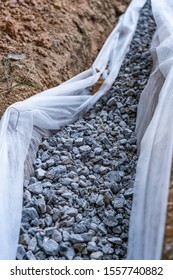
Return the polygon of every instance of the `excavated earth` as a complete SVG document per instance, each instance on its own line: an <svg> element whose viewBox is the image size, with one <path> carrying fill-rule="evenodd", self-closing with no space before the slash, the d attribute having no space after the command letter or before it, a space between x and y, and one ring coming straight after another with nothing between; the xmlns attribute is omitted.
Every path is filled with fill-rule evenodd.
<svg viewBox="0 0 173 280"><path fill-rule="evenodd" d="M165 260L173 260L173 163L172 161L172 166L170 182L170 186L168 203L167 208L167 216L165 230L165 234L163 248L163 253L162 258Z"/></svg>
<svg viewBox="0 0 173 280"><path fill-rule="evenodd" d="M0 0L0 14L1 12L0 24L0 117L10 104L27 98L46 89L57 85L86 69L91 65L107 37L114 27L118 18L125 10L131 0L77 0Z"/></svg>

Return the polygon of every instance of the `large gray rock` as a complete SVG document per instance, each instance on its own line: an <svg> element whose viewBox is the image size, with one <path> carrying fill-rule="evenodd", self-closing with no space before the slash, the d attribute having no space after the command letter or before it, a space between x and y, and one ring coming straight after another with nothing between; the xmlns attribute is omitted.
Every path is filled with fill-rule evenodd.
<svg viewBox="0 0 173 280"><path fill-rule="evenodd" d="M37 203L40 213L44 214L45 212L46 214L46 204L45 200L43 196L39 196L41 197L37 200Z"/></svg>
<svg viewBox="0 0 173 280"><path fill-rule="evenodd" d="M96 259L97 260L101 259L102 255L103 257L103 252L99 251L97 251L92 253L91 252L90 258L92 259Z"/></svg>
<svg viewBox="0 0 173 280"><path fill-rule="evenodd" d="M42 247L44 251L47 255L55 256L58 252L59 250L59 246L57 242L56 243L53 239L49 239L45 241L44 240Z"/></svg>
<svg viewBox="0 0 173 280"><path fill-rule="evenodd" d="M84 145L79 147L79 151L82 153L90 153L91 149L92 148L88 145Z"/></svg>
<svg viewBox="0 0 173 280"><path fill-rule="evenodd" d="M66 215L74 217L78 214L78 210L76 208L72 207L66 207L65 209L65 213Z"/></svg>
<svg viewBox="0 0 173 280"><path fill-rule="evenodd" d="M121 181L121 177L118 171L111 171L107 173L105 177L107 181L108 180L110 183L114 184Z"/></svg>
<svg viewBox="0 0 173 280"><path fill-rule="evenodd" d="M60 246L60 252L61 256L63 256L66 258L64 259L71 260L73 259L75 255L75 251L73 247L72 247L67 243L62 243Z"/></svg>
<svg viewBox="0 0 173 280"><path fill-rule="evenodd" d="M71 234L70 237L70 241L73 243L83 243L84 241L83 237L79 234Z"/></svg>
<svg viewBox="0 0 173 280"><path fill-rule="evenodd" d="M26 255L26 252L23 245L18 245L17 250L16 259L19 260L23 260Z"/></svg>
<svg viewBox="0 0 173 280"><path fill-rule="evenodd" d="M115 210L116 209L123 208L124 203L124 199L122 198L115 198L112 203Z"/></svg>
<svg viewBox="0 0 173 280"><path fill-rule="evenodd" d="M27 251L26 254L26 258L29 260L36 260L36 258L33 253L32 251Z"/></svg>
<svg viewBox="0 0 173 280"><path fill-rule="evenodd" d="M109 237L108 240L109 242L117 245L121 245L122 243L122 239L118 237Z"/></svg>
<svg viewBox="0 0 173 280"><path fill-rule="evenodd" d="M28 186L28 190L32 193L37 194L41 194L43 192L43 188L41 182L37 182Z"/></svg>
<svg viewBox="0 0 173 280"><path fill-rule="evenodd" d="M86 226L82 223L78 223L80 224L76 224L73 229L73 230L75 234L80 234L86 232L87 230Z"/></svg>
<svg viewBox="0 0 173 280"><path fill-rule="evenodd" d="M95 252L99 249L98 248L95 242L93 241L89 242L88 241L87 250L89 252Z"/></svg>
<svg viewBox="0 0 173 280"><path fill-rule="evenodd" d="M32 208L24 208L22 211L22 222L31 222L29 221L36 219L34 218L39 218L38 214L35 208L31 207Z"/></svg>
<svg viewBox="0 0 173 280"><path fill-rule="evenodd" d="M52 234L52 239L58 243L62 241L62 235L60 231L56 230L54 230Z"/></svg>
<svg viewBox="0 0 173 280"><path fill-rule="evenodd" d="M40 180L44 179L46 172L46 171L41 168L38 168L35 172L38 179Z"/></svg>
<svg viewBox="0 0 173 280"><path fill-rule="evenodd" d="M33 237L30 241L28 245L28 250L35 251L37 245L37 241L36 237Z"/></svg>

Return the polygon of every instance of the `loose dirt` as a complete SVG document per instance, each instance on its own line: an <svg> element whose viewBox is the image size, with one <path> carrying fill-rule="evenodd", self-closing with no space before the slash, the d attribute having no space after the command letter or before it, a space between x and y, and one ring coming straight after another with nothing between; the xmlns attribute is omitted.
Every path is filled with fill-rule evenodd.
<svg viewBox="0 0 173 280"><path fill-rule="evenodd" d="M170 182L169 196L167 208L167 216L165 228L165 233L163 247L163 252L162 259L167 260L173 260L173 163L172 161L172 166Z"/></svg>
<svg viewBox="0 0 173 280"><path fill-rule="evenodd" d="M1 13L0 26L0 116L10 104L22 100L46 89L57 85L86 69L90 66L98 53L104 42L115 25L119 16L123 13L131 0L74 0L0 0L0 13Z"/></svg>

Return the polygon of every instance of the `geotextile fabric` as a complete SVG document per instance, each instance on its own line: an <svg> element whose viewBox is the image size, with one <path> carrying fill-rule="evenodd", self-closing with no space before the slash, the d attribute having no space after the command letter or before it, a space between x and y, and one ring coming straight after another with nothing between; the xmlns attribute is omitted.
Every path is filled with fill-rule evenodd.
<svg viewBox="0 0 173 280"><path fill-rule="evenodd" d="M141 95L138 107L137 125L136 129L138 141L138 145L140 152L137 168L132 211L129 238L128 259L161 259L166 218L166 213L168 200L173 148L173 124L172 120L173 112L173 96L172 92L173 86L173 4L172 0L151 0L153 16L154 16L157 28L153 41L151 49L153 56L154 64L154 68L147 85Z"/></svg>

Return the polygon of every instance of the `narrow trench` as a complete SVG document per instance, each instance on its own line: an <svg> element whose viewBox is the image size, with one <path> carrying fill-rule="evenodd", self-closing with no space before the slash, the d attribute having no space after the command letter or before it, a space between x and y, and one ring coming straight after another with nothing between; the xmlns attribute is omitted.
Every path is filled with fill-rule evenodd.
<svg viewBox="0 0 173 280"><path fill-rule="evenodd" d="M85 259L94 259L117 260L126 259L129 223L133 194L133 185L135 177L137 159L135 129L136 114L139 97L146 84L152 68L152 61L149 51L151 40L155 30L155 26L149 0L141 12L137 28L129 50L126 56L117 79L109 92L97 102L93 108L78 121L61 129L52 137L44 139L40 145L34 165L35 172L28 185L24 187L24 193L22 219L19 242L17 253L17 259L39 259L60 260L72 259L76 260Z"/></svg>

